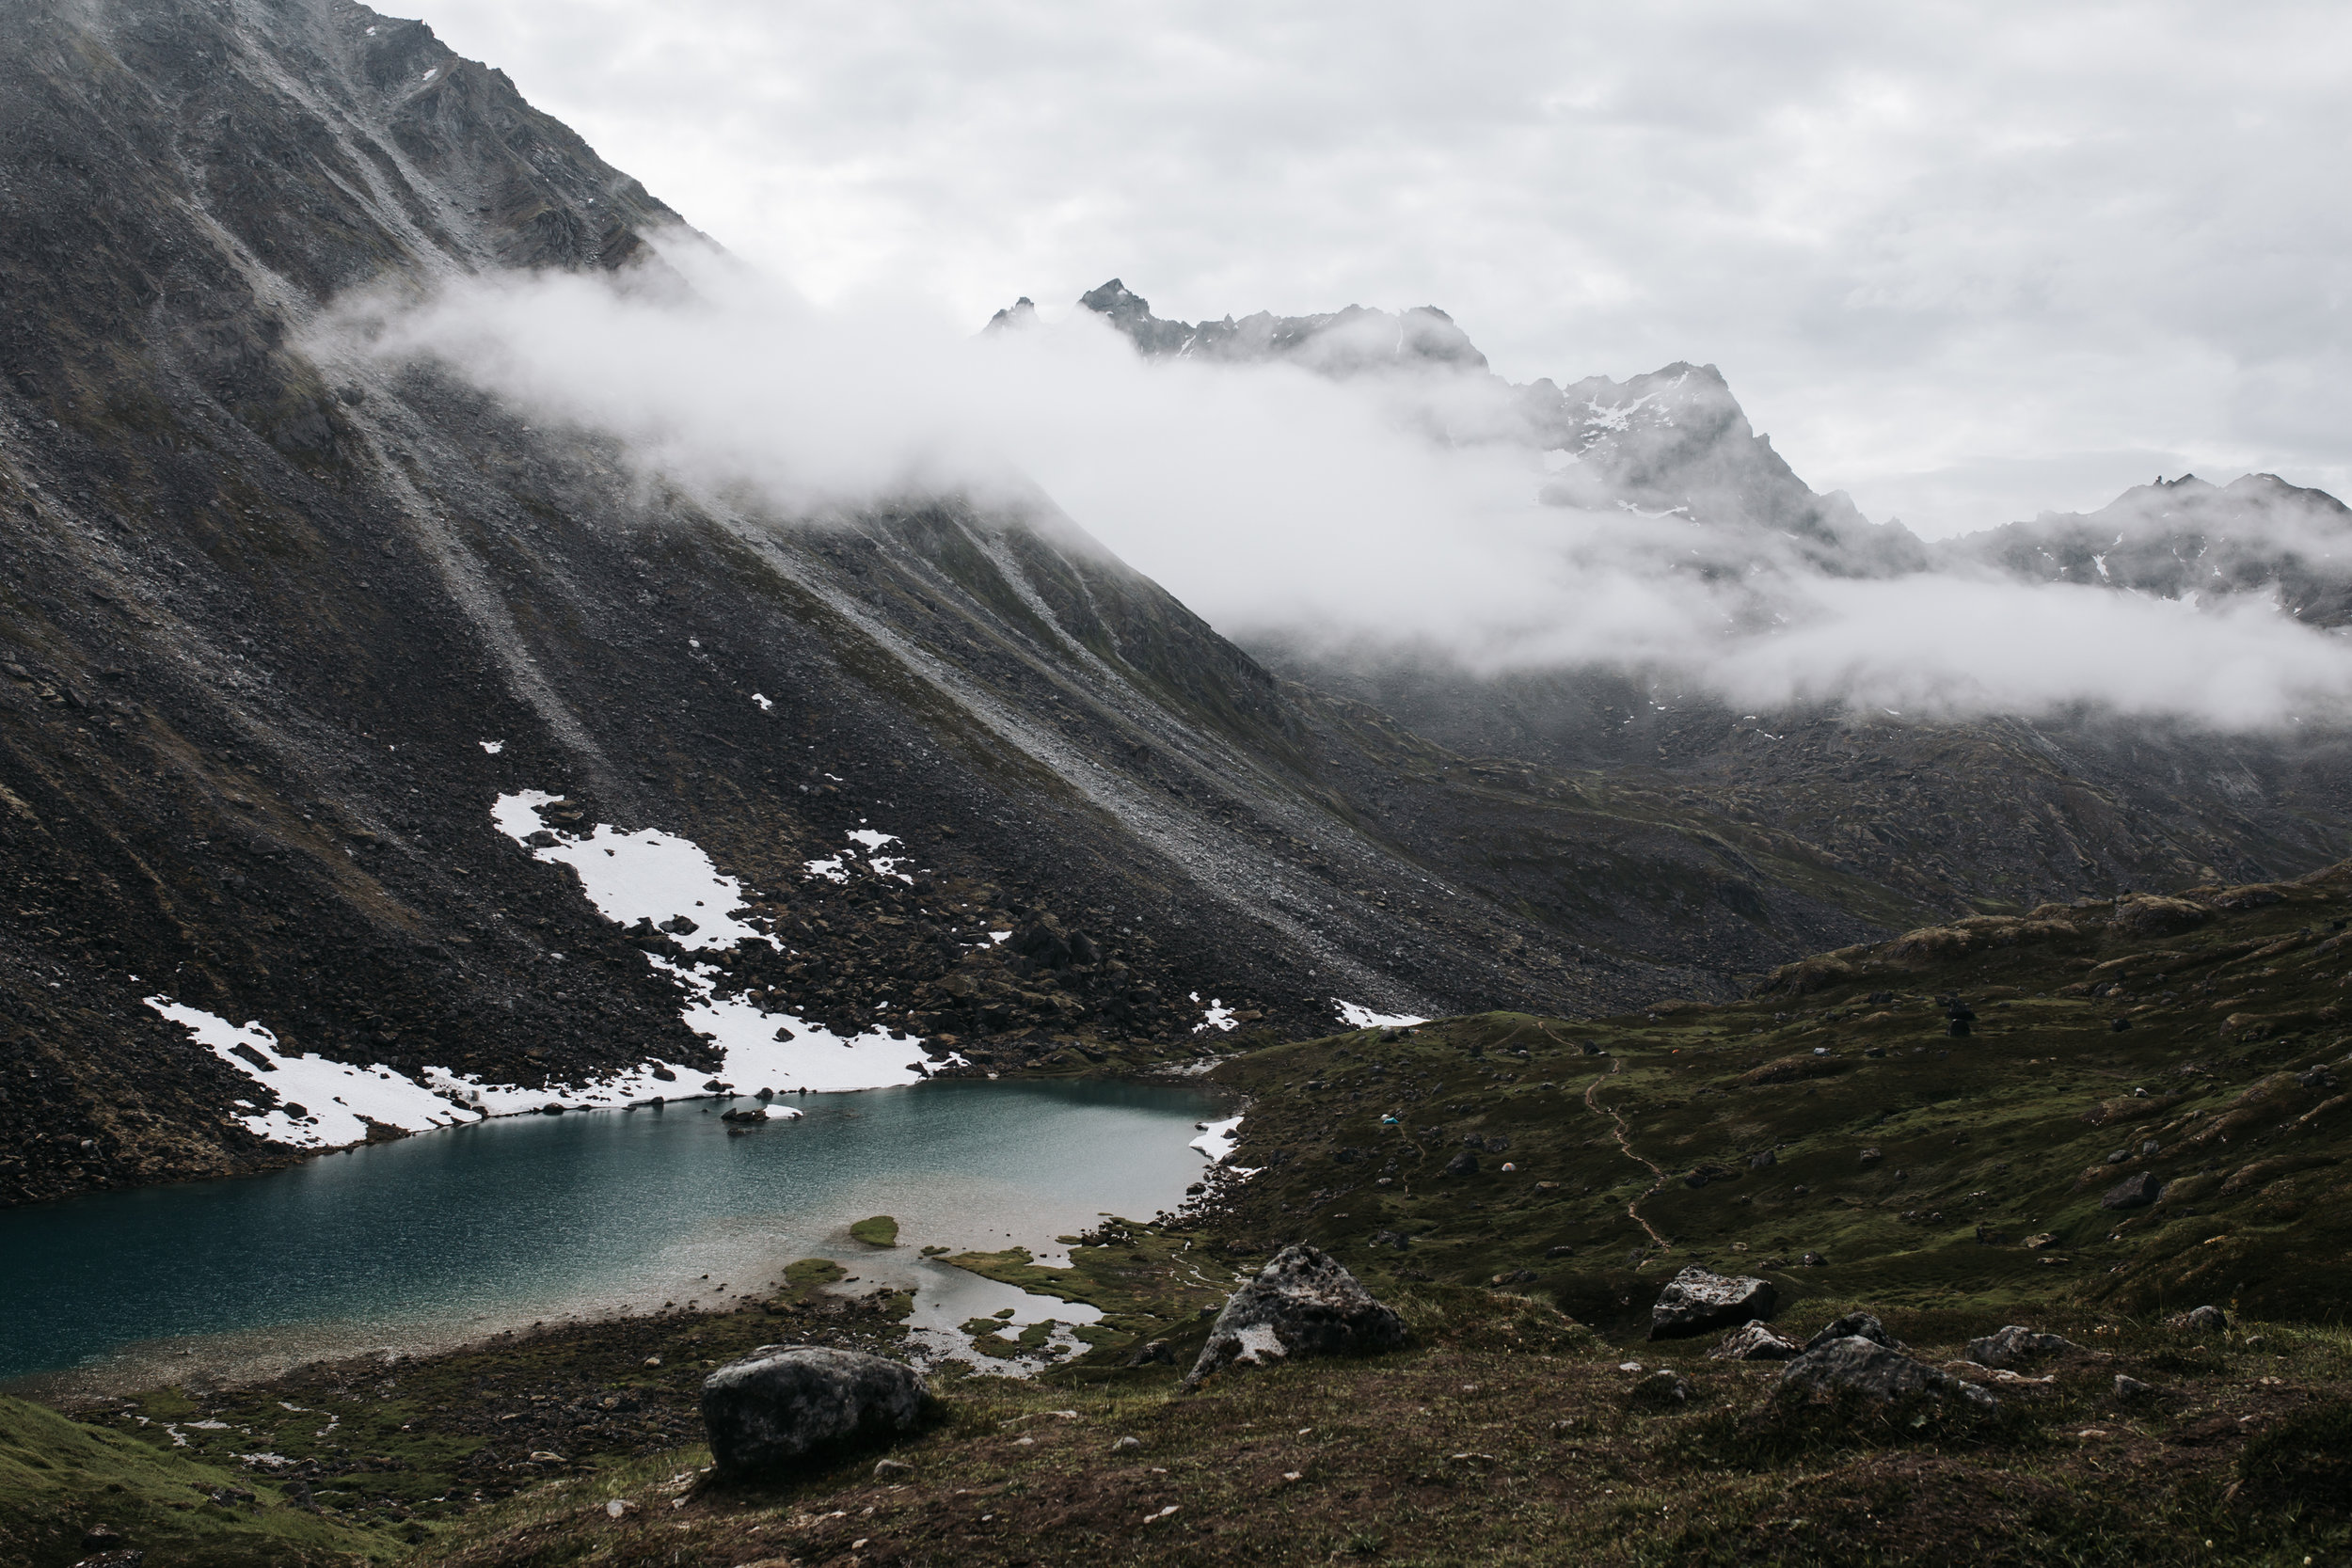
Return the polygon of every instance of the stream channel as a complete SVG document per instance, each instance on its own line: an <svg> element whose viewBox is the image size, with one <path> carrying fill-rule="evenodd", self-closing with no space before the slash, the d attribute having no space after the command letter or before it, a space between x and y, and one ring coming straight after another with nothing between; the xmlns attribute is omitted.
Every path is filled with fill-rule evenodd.
<svg viewBox="0 0 2352 1568"><path fill-rule="evenodd" d="M991 1251L1020 1244L1049 1264L1067 1257L1054 1237L1086 1230L1106 1213L1143 1219L1176 1205L1205 1167L1194 1124L1216 1114L1210 1096L1191 1089L1100 1083L950 1082L787 1100L805 1115L729 1137L716 1100L552 1117L517 1116L325 1155L272 1175L111 1193L0 1212L0 1375L26 1393L151 1386L199 1374L253 1377L316 1356L424 1352L536 1323L723 1304L764 1292L793 1259L827 1256L847 1265L860 1291L882 1284L915 1291L915 1325L938 1351L953 1348L955 1324L1012 1306L1011 1323L1093 1322L1094 1308L1033 1295L920 1257L924 1245ZM899 1221L897 1247L869 1248L848 1235L851 1222L880 1213Z"/></svg>

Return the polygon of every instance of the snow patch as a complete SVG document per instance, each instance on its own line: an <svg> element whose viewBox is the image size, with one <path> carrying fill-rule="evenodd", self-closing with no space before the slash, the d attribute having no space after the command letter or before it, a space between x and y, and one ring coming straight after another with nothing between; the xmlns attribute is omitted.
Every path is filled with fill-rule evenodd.
<svg viewBox="0 0 2352 1568"><path fill-rule="evenodd" d="M681 1011L688 1028L707 1035L724 1061L716 1078L742 1093L768 1086L781 1093L803 1088L818 1093L916 1083L928 1075L914 1065L921 1055L921 1041L911 1037L896 1039L879 1027L846 1038L788 1013L770 1012L746 1000L716 996L717 970L709 965L682 966L657 956L650 961L674 975L700 996ZM780 1028L789 1033L789 1039L776 1038Z"/></svg>
<svg viewBox="0 0 2352 1568"><path fill-rule="evenodd" d="M763 694L755 692L752 696L752 700L764 712L771 711L774 705L773 702Z"/></svg>
<svg viewBox="0 0 2352 1568"><path fill-rule="evenodd" d="M740 881L719 873L707 855L691 840L649 829L627 833L602 823L582 838L550 832L554 844L532 848L536 860L573 866L588 897L606 917L627 927L644 918L658 927L683 915L696 928L675 934L681 946L697 951L732 948L746 941L772 941L733 915L745 905ZM546 830L535 809L558 798L538 790L500 796L491 810L499 829L521 844Z"/></svg>
<svg viewBox="0 0 2352 1568"><path fill-rule="evenodd" d="M1193 1032L1200 1033L1212 1029L1221 1032L1230 1032L1237 1026L1232 1009L1222 1004L1221 999L1214 999L1205 1006L1203 1022L1196 1025ZM1198 992L1193 992L1190 997L1194 1002L1199 1003Z"/></svg>
<svg viewBox="0 0 2352 1568"><path fill-rule="evenodd" d="M220 1017L159 995L146 998L147 1005L183 1027L224 1062L277 1093L278 1107L236 1117L248 1131L277 1143L305 1148L333 1148L366 1140L371 1121L414 1132L476 1120L483 1113L454 1104L424 1085L381 1064L361 1068L328 1060L313 1053L281 1053L277 1037L256 1021L240 1027ZM287 1107L299 1106L307 1115L298 1120Z"/></svg>
<svg viewBox="0 0 2352 1568"><path fill-rule="evenodd" d="M497 755L502 752L506 742L502 740L485 740L478 742L486 754Z"/></svg>
<svg viewBox="0 0 2352 1568"><path fill-rule="evenodd" d="M454 1096L488 1116L500 1117L541 1113L552 1104L569 1112L621 1108L653 1099L699 1097L706 1073L681 1065L656 1061L644 1064L608 1079L594 1080L580 1086L562 1083L551 1087L532 1087L486 1081L476 1075L464 1075L441 1067L426 1067L421 1073L424 1082L435 1090ZM657 1076L657 1070L670 1073L668 1079Z"/></svg>
<svg viewBox="0 0 2352 1568"><path fill-rule="evenodd" d="M1343 1023L1351 1029L1412 1027L1427 1022L1424 1018L1408 1015L1385 1015L1338 998L1331 998L1332 1003Z"/></svg>
<svg viewBox="0 0 2352 1568"><path fill-rule="evenodd" d="M1203 1124L1201 1135L1191 1141L1188 1146L1199 1150L1213 1164L1220 1164L1232 1153L1238 1142L1238 1129L1244 1119L1240 1115L1226 1119Z"/></svg>

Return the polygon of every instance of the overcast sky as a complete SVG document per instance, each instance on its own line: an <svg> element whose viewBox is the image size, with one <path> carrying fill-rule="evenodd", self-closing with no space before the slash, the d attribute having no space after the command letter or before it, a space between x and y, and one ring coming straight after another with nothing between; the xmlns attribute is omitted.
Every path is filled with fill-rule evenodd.
<svg viewBox="0 0 2352 1568"><path fill-rule="evenodd" d="M2352 491L2352 245L2343 168L2352 143L2352 8L2337 5L1528 4L1046 4L1019 0L912 6L877 0L429 0L421 13L455 49L494 65L706 231L824 302L887 298L975 326L1019 293L1053 307L1116 274L1168 317L1433 303L1449 309L1512 380L1632 374L1678 358L1719 364L1752 416L1806 480L1934 535L2103 502L2124 485L2191 468L2218 482L2250 468Z"/></svg>

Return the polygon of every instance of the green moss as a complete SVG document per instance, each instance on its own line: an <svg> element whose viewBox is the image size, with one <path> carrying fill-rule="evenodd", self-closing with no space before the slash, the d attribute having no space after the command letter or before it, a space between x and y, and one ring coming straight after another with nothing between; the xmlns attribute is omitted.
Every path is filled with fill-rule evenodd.
<svg viewBox="0 0 2352 1568"><path fill-rule="evenodd" d="M867 1245L878 1247L891 1247L897 1244L898 1226L894 1216L877 1215L855 1222L849 1227L852 1238Z"/></svg>

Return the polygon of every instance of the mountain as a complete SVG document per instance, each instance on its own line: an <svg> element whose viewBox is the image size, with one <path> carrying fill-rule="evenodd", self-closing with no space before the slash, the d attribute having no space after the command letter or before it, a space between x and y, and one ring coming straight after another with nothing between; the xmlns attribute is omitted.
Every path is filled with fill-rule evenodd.
<svg viewBox="0 0 2352 1568"><path fill-rule="evenodd" d="M1644 796L1680 814L1748 823L1924 915L2019 909L2095 893L2300 874L2352 848L2352 747L2323 725L2294 736L2217 735L2185 723L2077 711L1931 721L1829 703L1752 714L1670 677L1584 667L1472 671L1433 649L1257 630L1245 640L1252 655L1303 689L1342 694L1501 774L1533 768ZM1193 324L1157 319L1146 301L1116 279L1080 297L1150 356L1293 361L1330 375L1409 374L1474 381L1511 414L1477 433L1549 453L1549 502L1692 519L1712 541L1686 565L1724 585L1768 584L1793 567L1835 577L1887 578L1954 568L2178 596L2276 592L2290 613L2333 626L2344 606L2337 561L2352 562L2340 501L2257 475L2218 489L2190 478L2134 491L2089 517L2055 515L1928 546L1897 523L1870 524L1842 493L1815 493L1754 429L1716 369L1679 362L1630 379L1507 385L1443 312L1431 308Z"/></svg>
<svg viewBox="0 0 2352 1568"><path fill-rule="evenodd" d="M605 1101L719 1073L783 1072L771 1033L839 1042L883 1076L1188 1061L1229 1037L1329 1028L1340 1004L1402 1015L1502 1004L1576 1013L1672 990L1724 994L1742 974L1906 921L1911 902L1801 843L1731 817L1692 794L1465 761L1360 703L1281 680L1051 509L911 495L818 525L642 475L609 440L532 423L434 367L376 359L320 325L352 291L417 297L448 278L527 268L671 288L660 248L700 243L662 203L424 26L325 0L10 2L0 64L0 1201L267 1164L311 1147L499 1110ZM671 892L606 886L594 857L628 846Z"/></svg>
<svg viewBox="0 0 2352 1568"><path fill-rule="evenodd" d="M2310 625L2333 627L2352 622L2352 509L2324 491L2295 486L2271 474L2246 474L2220 487L2185 474L2126 491L2107 505L2090 514L2051 514L1962 538L1947 548L1951 559L1986 563L2022 579L2089 585L2206 604L2251 594L2273 596L2282 610Z"/></svg>
<svg viewBox="0 0 2352 1568"><path fill-rule="evenodd" d="M1750 422L1717 368L1678 363L1621 382L1593 375L1561 388L1547 378L1518 387L1491 372L1486 356L1446 312L1429 305L1391 312L1359 306L1297 318L1264 313L1196 324L1158 319L1145 300L1115 277L1077 300L1128 338L1144 356L1293 364L1335 377L1392 373L1471 379L1488 390L1498 417L1466 432L1457 422L1438 433L1441 439L1505 439L1534 446L1554 458L1543 499L1555 504L1681 515L1728 529L1760 529L1800 539L1806 558L1841 573L1880 575L1926 567L1928 551L1901 524L1871 525L1842 492L1813 493ZM1035 316L1026 298L993 317L989 326L1001 331ZM1463 419L1459 402L1446 406L1450 421Z"/></svg>

